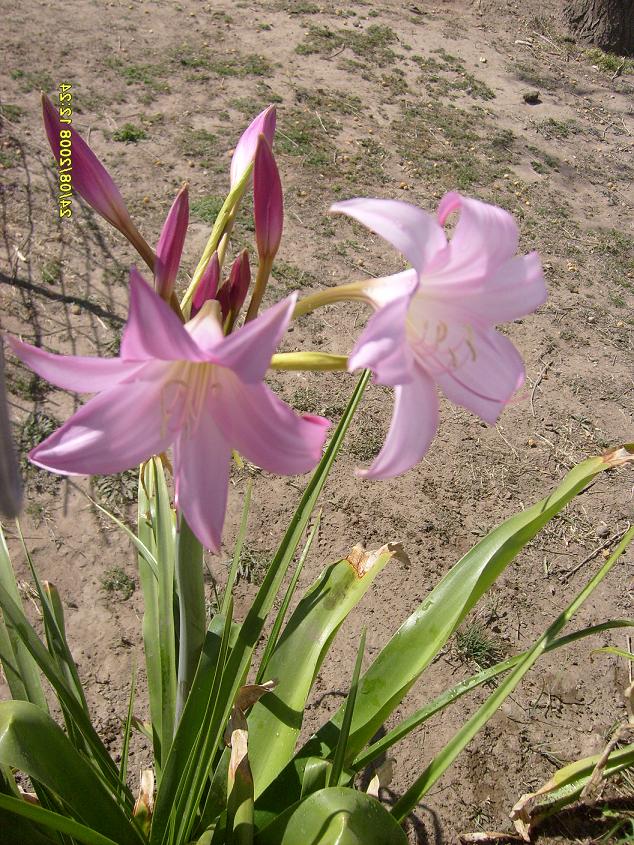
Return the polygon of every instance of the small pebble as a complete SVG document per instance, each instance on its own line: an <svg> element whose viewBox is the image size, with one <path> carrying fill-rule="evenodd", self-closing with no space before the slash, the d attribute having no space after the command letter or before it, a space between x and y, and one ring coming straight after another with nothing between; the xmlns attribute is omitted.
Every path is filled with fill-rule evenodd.
<svg viewBox="0 0 634 845"><path fill-rule="evenodd" d="M77 315L81 314L81 308L79 304L75 303L73 305L72 303L70 310L73 315Z"/></svg>
<svg viewBox="0 0 634 845"><path fill-rule="evenodd" d="M598 538L607 538L610 534L610 530L608 526L604 523L598 526L595 532Z"/></svg>

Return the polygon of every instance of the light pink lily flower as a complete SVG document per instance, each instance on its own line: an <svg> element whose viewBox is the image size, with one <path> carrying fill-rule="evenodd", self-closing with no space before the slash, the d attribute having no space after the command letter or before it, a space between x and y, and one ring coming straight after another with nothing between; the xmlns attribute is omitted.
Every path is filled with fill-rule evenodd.
<svg viewBox="0 0 634 845"><path fill-rule="evenodd" d="M276 122L276 111L275 106L271 105L257 116L241 136L233 154L230 169L230 184L232 188L238 182L254 159L260 134L263 134L272 148Z"/></svg>
<svg viewBox="0 0 634 845"><path fill-rule="evenodd" d="M173 447L176 502L193 531L206 548L219 550L226 505L232 447L254 463L271 472L289 475L310 471L319 460L329 422L321 417L297 415L262 382L270 359L292 315L296 296L290 296L265 312L257 319L225 338L211 301L185 326L133 268L130 278L130 310L118 358L88 358L56 355L7 337L16 355L42 377L63 389L98 393L28 456L35 464L61 474L107 474L119 472Z"/></svg>
<svg viewBox="0 0 634 845"><path fill-rule="evenodd" d="M173 203L163 226L156 250L156 259L154 271L156 291L164 300L169 301L172 294L181 258L189 220L188 185L184 184Z"/></svg>
<svg viewBox="0 0 634 845"><path fill-rule="evenodd" d="M154 253L133 223L119 190L106 169L78 132L71 126L61 123L58 112L46 95L42 95L43 122L50 147L58 163L66 165L60 157L60 132L70 132L71 145L69 158L72 164L72 182L74 191L80 194L91 207L127 238L150 268L154 267Z"/></svg>
<svg viewBox="0 0 634 845"><path fill-rule="evenodd" d="M382 478L396 476L418 463L429 447L438 425L438 385L449 400L473 412L492 425L524 380L524 366L517 349L493 326L529 314L545 301L547 295L540 260L535 252L518 257L518 229L511 215L503 209L451 192L441 200L436 218L419 208L398 200L355 199L334 204L330 210L349 215L386 239L403 254L413 267L390 277L344 286L376 308L349 357L349 369L371 368L376 383L395 386L395 408L385 444L370 468L359 473L367 477ZM452 238L448 243L443 227L450 213L457 210L460 215Z"/></svg>

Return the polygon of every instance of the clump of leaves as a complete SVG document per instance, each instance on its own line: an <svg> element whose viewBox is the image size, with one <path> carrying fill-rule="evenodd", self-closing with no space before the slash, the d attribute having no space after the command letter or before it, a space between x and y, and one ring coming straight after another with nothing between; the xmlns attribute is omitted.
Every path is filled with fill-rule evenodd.
<svg viewBox="0 0 634 845"><path fill-rule="evenodd" d="M41 273L43 282L47 284L54 285L58 284L61 280L62 276L62 266L60 260L54 259L56 260L51 260L44 263Z"/></svg>
<svg viewBox="0 0 634 845"><path fill-rule="evenodd" d="M258 585L263 581L271 559L271 553L267 551L258 550L245 544L242 549L238 569L237 577L251 583Z"/></svg>
<svg viewBox="0 0 634 845"><path fill-rule="evenodd" d="M593 48L585 51L585 56L595 65L601 70L607 73L614 73L618 71L621 73L634 73L634 59L630 58L622 57L610 52L605 52L599 48Z"/></svg>
<svg viewBox="0 0 634 845"><path fill-rule="evenodd" d="M461 630L456 633L456 649L461 658L466 662L471 662L482 669L495 665L503 659L503 653L500 643L489 633L484 625L478 621L471 621Z"/></svg>
<svg viewBox="0 0 634 845"><path fill-rule="evenodd" d="M104 574L101 580L101 586L103 590L109 593L117 593L123 601L127 600L131 597L135 590L135 581L120 567L110 567Z"/></svg>
<svg viewBox="0 0 634 845"><path fill-rule="evenodd" d="M117 474L93 477L93 484L97 499L107 509L121 512L128 506L136 503L138 487L138 470L132 469Z"/></svg>
<svg viewBox="0 0 634 845"><path fill-rule="evenodd" d="M131 123L125 123L120 129L114 132L112 137L115 141L129 143L135 143L148 137L144 129Z"/></svg>
<svg viewBox="0 0 634 845"><path fill-rule="evenodd" d="M204 167L210 167L217 160L217 136L203 129L189 129L182 134L178 142L181 155L186 159L190 159L195 161Z"/></svg>
<svg viewBox="0 0 634 845"><path fill-rule="evenodd" d="M388 26L373 24L363 31L333 30L326 26L310 25L304 41L296 47L296 52L303 55L319 53L329 53L348 48L356 55L370 62L375 66L384 66L395 61L396 55L389 45L395 43L398 39L394 31Z"/></svg>
<svg viewBox="0 0 634 845"><path fill-rule="evenodd" d="M223 204L223 198L218 196L206 196L192 201L190 206L192 216L206 223L213 224Z"/></svg>

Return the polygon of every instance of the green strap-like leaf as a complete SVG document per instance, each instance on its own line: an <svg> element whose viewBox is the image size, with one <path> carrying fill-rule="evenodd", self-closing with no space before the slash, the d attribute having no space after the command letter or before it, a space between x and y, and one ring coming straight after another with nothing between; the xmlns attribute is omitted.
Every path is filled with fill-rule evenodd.
<svg viewBox="0 0 634 845"><path fill-rule="evenodd" d="M393 746L434 715L454 703L467 693L517 666L526 656L527 652L523 652L484 670L464 680L434 699L401 722L361 753L354 761L352 765L355 771L360 771L371 762L384 754ZM615 628L634 627L634 620L612 620L595 626L591 626L557 639L547 646L546 651L555 650L583 638Z"/></svg>
<svg viewBox="0 0 634 845"><path fill-rule="evenodd" d="M330 787L314 793L290 809L257 835L255 841L256 845L407 845L407 837L402 829L378 801L364 793L340 787Z"/></svg>
<svg viewBox="0 0 634 845"><path fill-rule="evenodd" d="M84 758L80 755L51 717L35 705L20 701L0 701L0 763L17 768L55 793L64 801L70 816L79 822L93 828L104 836L112 839L119 845L138 845L143 841L139 832Z"/></svg>
<svg viewBox="0 0 634 845"><path fill-rule="evenodd" d="M176 701L176 723L178 723L190 690L202 650L207 629L203 569L203 550L201 544L192 531L181 513L177 542L175 574L178 592L180 624L177 694Z"/></svg>
<svg viewBox="0 0 634 845"><path fill-rule="evenodd" d="M0 795L0 810L10 813L13 817L6 832L6 840L4 828L2 835L3 845L45 845L52 845L53 840L45 837L37 831L27 830L20 828L15 817L19 819L27 819L51 830L70 835L75 840L86 845L118 845L118 842L72 819L16 798ZM14 839L10 837L17 831L23 836L28 836L28 839ZM0 815L0 821L5 814L3 811Z"/></svg>
<svg viewBox="0 0 634 845"><path fill-rule="evenodd" d="M449 741L394 806L391 813L399 820L403 820L442 775L481 728L496 711L558 634L606 576L634 537L634 525L628 531L611 556L573 601L537 641L511 673L499 686L476 712Z"/></svg>
<svg viewBox="0 0 634 845"><path fill-rule="evenodd" d="M11 621L4 616L0 621L0 659L4 668L13 698L30 701L47 711L48 707L41 684L37 664L26 647ZM0 524L0 584L18 607L22 610L22 605L4 535Z"/></svg>
<svg viewBox="0 0 634 845"><path fill-rule="evenodd" d="M249 719L249 744L256 796L260 794L291 759L302 723L306 702L319 668L335 634L350 612L362 598L378 574L399 549L395 546L385 546L376 552L362 553L355 548L348 559L344 559L328 567L307 591L290 618L279 642L267 666L266 679L277 679L277 685L274 691L266 695L254 706Z"/></svg>
<svg viewBox="0 0 634 845"><path fill-rule="evenodd" d="M511 562L542 527L579 493L601 472L634 460L634 444L628 444L597 457L588 459L572 469L558 487L546 498L495 528L460 560L431 592L385 646L360 680L349 748L351 754L358 754L392 712L469 612ZM287 768L258 800L255 810L272 817L298 799L301 788L304 760L310 757L329 757L336 745L342 718L342 707L306 744Z"/></svg>

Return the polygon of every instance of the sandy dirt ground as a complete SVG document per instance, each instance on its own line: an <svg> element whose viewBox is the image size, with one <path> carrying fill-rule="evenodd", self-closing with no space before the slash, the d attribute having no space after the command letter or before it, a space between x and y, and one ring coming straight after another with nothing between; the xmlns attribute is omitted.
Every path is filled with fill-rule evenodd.
<svg viewBox="0 0 634 845"><path fill-rule="evenodd" d="M509 208L520 224L522 252L540 251L548 280L549 300L537 313L504 328L527 361L527 387L494 428L442 400L440 430L423 462L400 479L362 483L352 472L376 455L390 419L393 398L387 389L370 387L348 441L324 492L320 538L303 575L303 586L360 540L369 548L400 540L410 559L387 568L339 634L335 649L320 672L306 717L306 734L339 704L347 688L360 630L367 626L369 660L454 561L499 521L545 495L576 461L632 438L634 297L634 67L615 67L566 38L557 3L505 0L466 2L370 0L348 4L319 0L135 2L0 0L3 35L0 98L0 302L2 327L52 351L115 355L127 308L127 272L136 255L76 197L72 220L59 220L55 171L39 117L39 91L55 95L61 82L73 85L74 124L110 168L143 235L153 244L180 183L190 182L192 218L179 284L184 290L227 188L230 153L244 125L269 102L278 108L276 151L285 190L285 236L266 300L401 269L400 257L361 227L327 214L331 201L356 196L398 197L433 211L444 192L451 189ZM508 812L520 795L537 787L559 764L602 750L613 724L624 717L625 661L589 654L593 646L627 644L623 632L544 658L428 796L411 825L412 843L450 843L463 831L509 829ZM134 525L135 476L62 480L25 465L28 495L22 528L41 575L56 584L65 601L68 632L98 729L117 755L133 667L140 667L142 604L132 545L87 501L86 492ZM596 568L632 519L632 474L622 470L603 476L543 532L511 566L395 714L400 717L480 667L527 647ZM232 474L224 553L208 558L209 597L225 578L248 477L254 481L253 505L238 594L238 613L244 612L307 479L271 477L248 466ZM9 375L16 434L23 454L78 406L80 399L43 383L10 358ZM485 697L486 690L462 701L395 749L392 782L381 796L390 803ZM368 315L360 308L331 306L295 323L283 346L347 353ZM269 381L296 409L338 418L353 390L354 376L275 373ZM577 626L632 614L632 557L629 553L579 614ZM589 841L608 827L600 809L557 818L543 834L545 841ZM30 594L28 570L12 526L6 527L26 602ZM249 206L239 220L234 250L253 244ZM140 741L133 752L132 780L150 755ZM622 780L615 795L632 799L632 781ZM146 713L141 691L137 715Z"/></svg>

